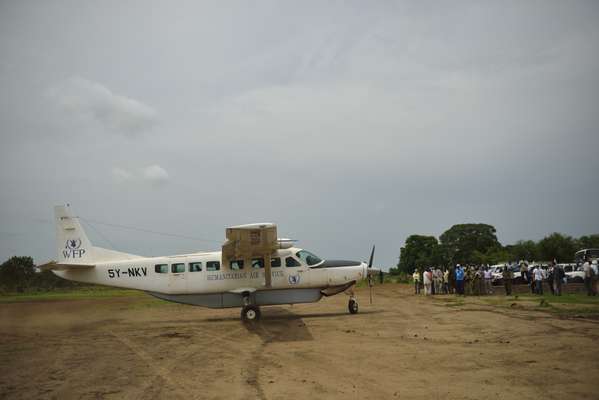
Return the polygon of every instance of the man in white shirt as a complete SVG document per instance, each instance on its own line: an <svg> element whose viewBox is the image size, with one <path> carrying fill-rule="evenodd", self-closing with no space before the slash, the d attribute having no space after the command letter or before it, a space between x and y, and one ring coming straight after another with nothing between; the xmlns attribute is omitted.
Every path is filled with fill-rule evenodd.
<svg viewBox="0 0 599 400"><path fill-rule="evenodd" d="M449 273L450 275L449 269L445 268L443 272L443 293L445 294L449 294Z"/></svg>
<svg viewBox="0 0 599 400"><path fill-rule="evenodd" d="M544 273L541 267L537 266L533 273L537 292L538 293L536 294L543 295L543 281Z"/></svg>
<svg viewBox="0 0 599 400"><path fill-rule="evenodd" d="M423 273L423 282L425 291L425 295L430 295L431 293L432 279L432 274L430 270L431 269L426 269Z"/></svg>
<svg viewBox="0 0 599 400"><path fill-rule="evenodd" d="M420 274L418 270L416 269L415 269L412 277L413 277L415 288L415 294L420 294Z"/></svg>
<svg viewBox="0 0 599 400"><path fill-rule="evenodd" d="M487 266L484 271L485 290L487 294L491 294L493 293L492 286L492 273L488 266Z"/></svg>
<svg viewBox="0 0 599 400"><path fill-rule="evenodd" d="M443 274L441 270L438 267L433 270L434 289L435 294L439 295L442 294Z"/></svg>

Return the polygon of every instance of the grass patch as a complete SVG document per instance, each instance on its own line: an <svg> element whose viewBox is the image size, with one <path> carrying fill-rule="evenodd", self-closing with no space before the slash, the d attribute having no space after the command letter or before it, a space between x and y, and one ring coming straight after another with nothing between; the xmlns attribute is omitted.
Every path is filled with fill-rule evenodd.
<svg viewBox="0 0 599 400"><path fill-rule="evenodd" d="M483 302L489 305L504 308L511 308L515 307L522 310L539 311L547 312L562 316L574 316L581 315L587 317L599 317L599 297L591 297L581 293L564 294L561 296L554 296L550 294L536 295L526 293L505 297L497 296L480 298Z"/></svg>
<svg viewBox="0 0 599 400"><path fill-rule="evenodd" d="M545 302L557 304L582 304L595 305L599 306L599 296L587 296L586 294L576 293L570 294L564 294L561 296L554 296L550 294L545 294L540 296L531 294L519 294L518 296L520 300L540 302L545 299Z"/></svg>
<svg viewBox="0 0 599 400"><path fill-rule="evenodd" d="M43 292L15 293L0 296L0 303L9 303L29 301L69 300L92 299L122 297L136 297L147 296L144 292L136 290L124 289L119 289L104 287L95 287L91 288L81 288Z"/></svg>

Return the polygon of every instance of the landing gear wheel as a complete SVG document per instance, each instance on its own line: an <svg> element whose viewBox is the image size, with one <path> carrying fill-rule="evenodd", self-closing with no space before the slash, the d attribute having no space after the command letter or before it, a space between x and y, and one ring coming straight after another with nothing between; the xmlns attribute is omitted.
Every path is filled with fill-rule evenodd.
<svg viewBox="0 0 599 400"><path fill-rule="evenodd" d="M258 306L254 305L247 305L242 308L241 313L241 319L244 321L251 322L259 320L261 315L260 309Z"/></svg>
<svg viewBox="0 0 599 400"><path fill-rule="evenodd" d="M358 302L354 299L350 299L348 303L348 309L351 314L355 314L358 313L359 308L358 306Z"/></svg>

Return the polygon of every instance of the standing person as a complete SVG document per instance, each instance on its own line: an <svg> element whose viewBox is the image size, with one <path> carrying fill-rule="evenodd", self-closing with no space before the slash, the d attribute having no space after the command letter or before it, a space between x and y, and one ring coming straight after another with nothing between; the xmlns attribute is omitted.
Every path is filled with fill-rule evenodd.
<svg viewBox="0 0 599 400"><path fill-rule="evenodd" d="M464 272L460 264L457 264L456 268L455 269L455 278L457 294L462 295L464 295Z"/></svg>
<svg viewBox="0 0 599 400"><path fill-rule="evenodd" d="M599 287L599 264L598 266L599 260L598 260L593 263L591 261L591 268L593 271L593 275L591 281L591 283L593 291L593 295L597 295L597 294L599 290L598 285Z"/></svg>
<svg viewBox="0 0 599 400"><path fill-rule="evenodd" d="M449 293L454 293L456 290L455 270L455 268L451 266L450 267L448 271L449 272L448 277L448 283Z"/></svg>
<svg viewBox="0 0 599 400"><path fill-rule="evenodd" d="M565 273L563 269L560 265L556 264L554 268L553 279L554 290L554 294L558 296L561 296L562 290L562 284Z"/></svg>
<svg viewBox="0 0 599 400"><path fill-rule="evenodd" d="M512 289L512 285L513 273L510 268L506 265L504 265L503 274L503 281L505 289L506 296L507 296L511 295Z"/></svg>
<svg viewBox="0 0 599 400"><path fill-rule="evenodd" d="M492 273L489 267L487 266L484 271L484 276L485 290L486 294L493 294L492 285Z"/></svg>
<svg viewBox="0 0 599 400"><path fill-rule="evenodd" d="M535 268L535 269L533 273L534 281L535 281L536 293L539 295L543 295L543 282L544 274L542 269L540 265Z"/></svg>
<svg viewBox="0 0 599 400"><path fill-rule="evenodd" d="M521 278L523 282L523 283L528 284L529 280L528 273L528 265L522 259L520 263L520 268Z"/></svg>
<svg viewBox="0 0 599 400"><path fill-rule="evenodd" d="M467 295L471 295L472 293L471 287L472 277L472 271L470 266L465 266L464 269L464 294Z"/></svg>
<svg viewBox="0 0 599 400"><path fill-rule="evenodd" d="M555 291L553 283L554 283L555 264L554 262L550 262L549 269L548 267L547 274L548 275L547 279L549 286L552 295L555 295Z"/></svg>
<svg viewBox="0 0 599 400"><path fill-rule="evenodd" d="M485 269L484 265L479 267L479 272L478 270L479 276L479 292L481 295L485 295L488 294L486 290L486 284L484 275Z"/></svg>
<svg viewBox="0 0 599 400"><path fill-rule="evenodd" d="M423 283L424 285L425 295L431 295L432 273L431 275L430 269L427 268L423 273Z"/></svg>
<svg viewBox="0 0 599 400"><path fill-rule="evenodd" d="M439 295L443 293L443 287L442 289L443 283L443 274L440 268L438 266L435 270L435 275L434 279L435 285L435 293Z"/></svg>
<svg viewBox="0 0 599 400"><path fill-rule="evenodd" d="M420 274L418 270L416 269L415 268L412 277L414 281L415 293L416 295L420 294Z"/></svg>
<svg viewBox="0 0 599 400"><path fill-rule="evenodd" d="M584 280L585 287L587 291L587 296L592 296L596 295L595 291L593 287L593 283L594 271L591 265L591 261L590 258L587 258L586 262L583 264Z"/></svg>
<svg viewBox="0 0 599 400"><path fill-rule="evenodd" d="M445 268L443 272L443 290L444 294L449 294L449 269Z"/></svg>
<svg viewBox="0 0 599 400"><path fill-rule="evenodd" d="M473 294L477 296L481 294L480 289L481 278L480 271L479 269L473 269Z"/></svg>

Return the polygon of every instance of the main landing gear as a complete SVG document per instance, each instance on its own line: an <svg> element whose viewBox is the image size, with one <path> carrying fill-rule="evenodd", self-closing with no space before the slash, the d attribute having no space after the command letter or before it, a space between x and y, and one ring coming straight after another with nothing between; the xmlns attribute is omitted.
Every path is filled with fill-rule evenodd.
<svg viewBox="0 0 599 400"><path fill-rule="evenodd" d="M251 304L250 297L250 293L244 291L243 296L243 301L244 305L241 311L241 317L242 321L247 322L252 322L256 321L260 319L261 313L259 306L255 305L256 304Z"/></svg>

